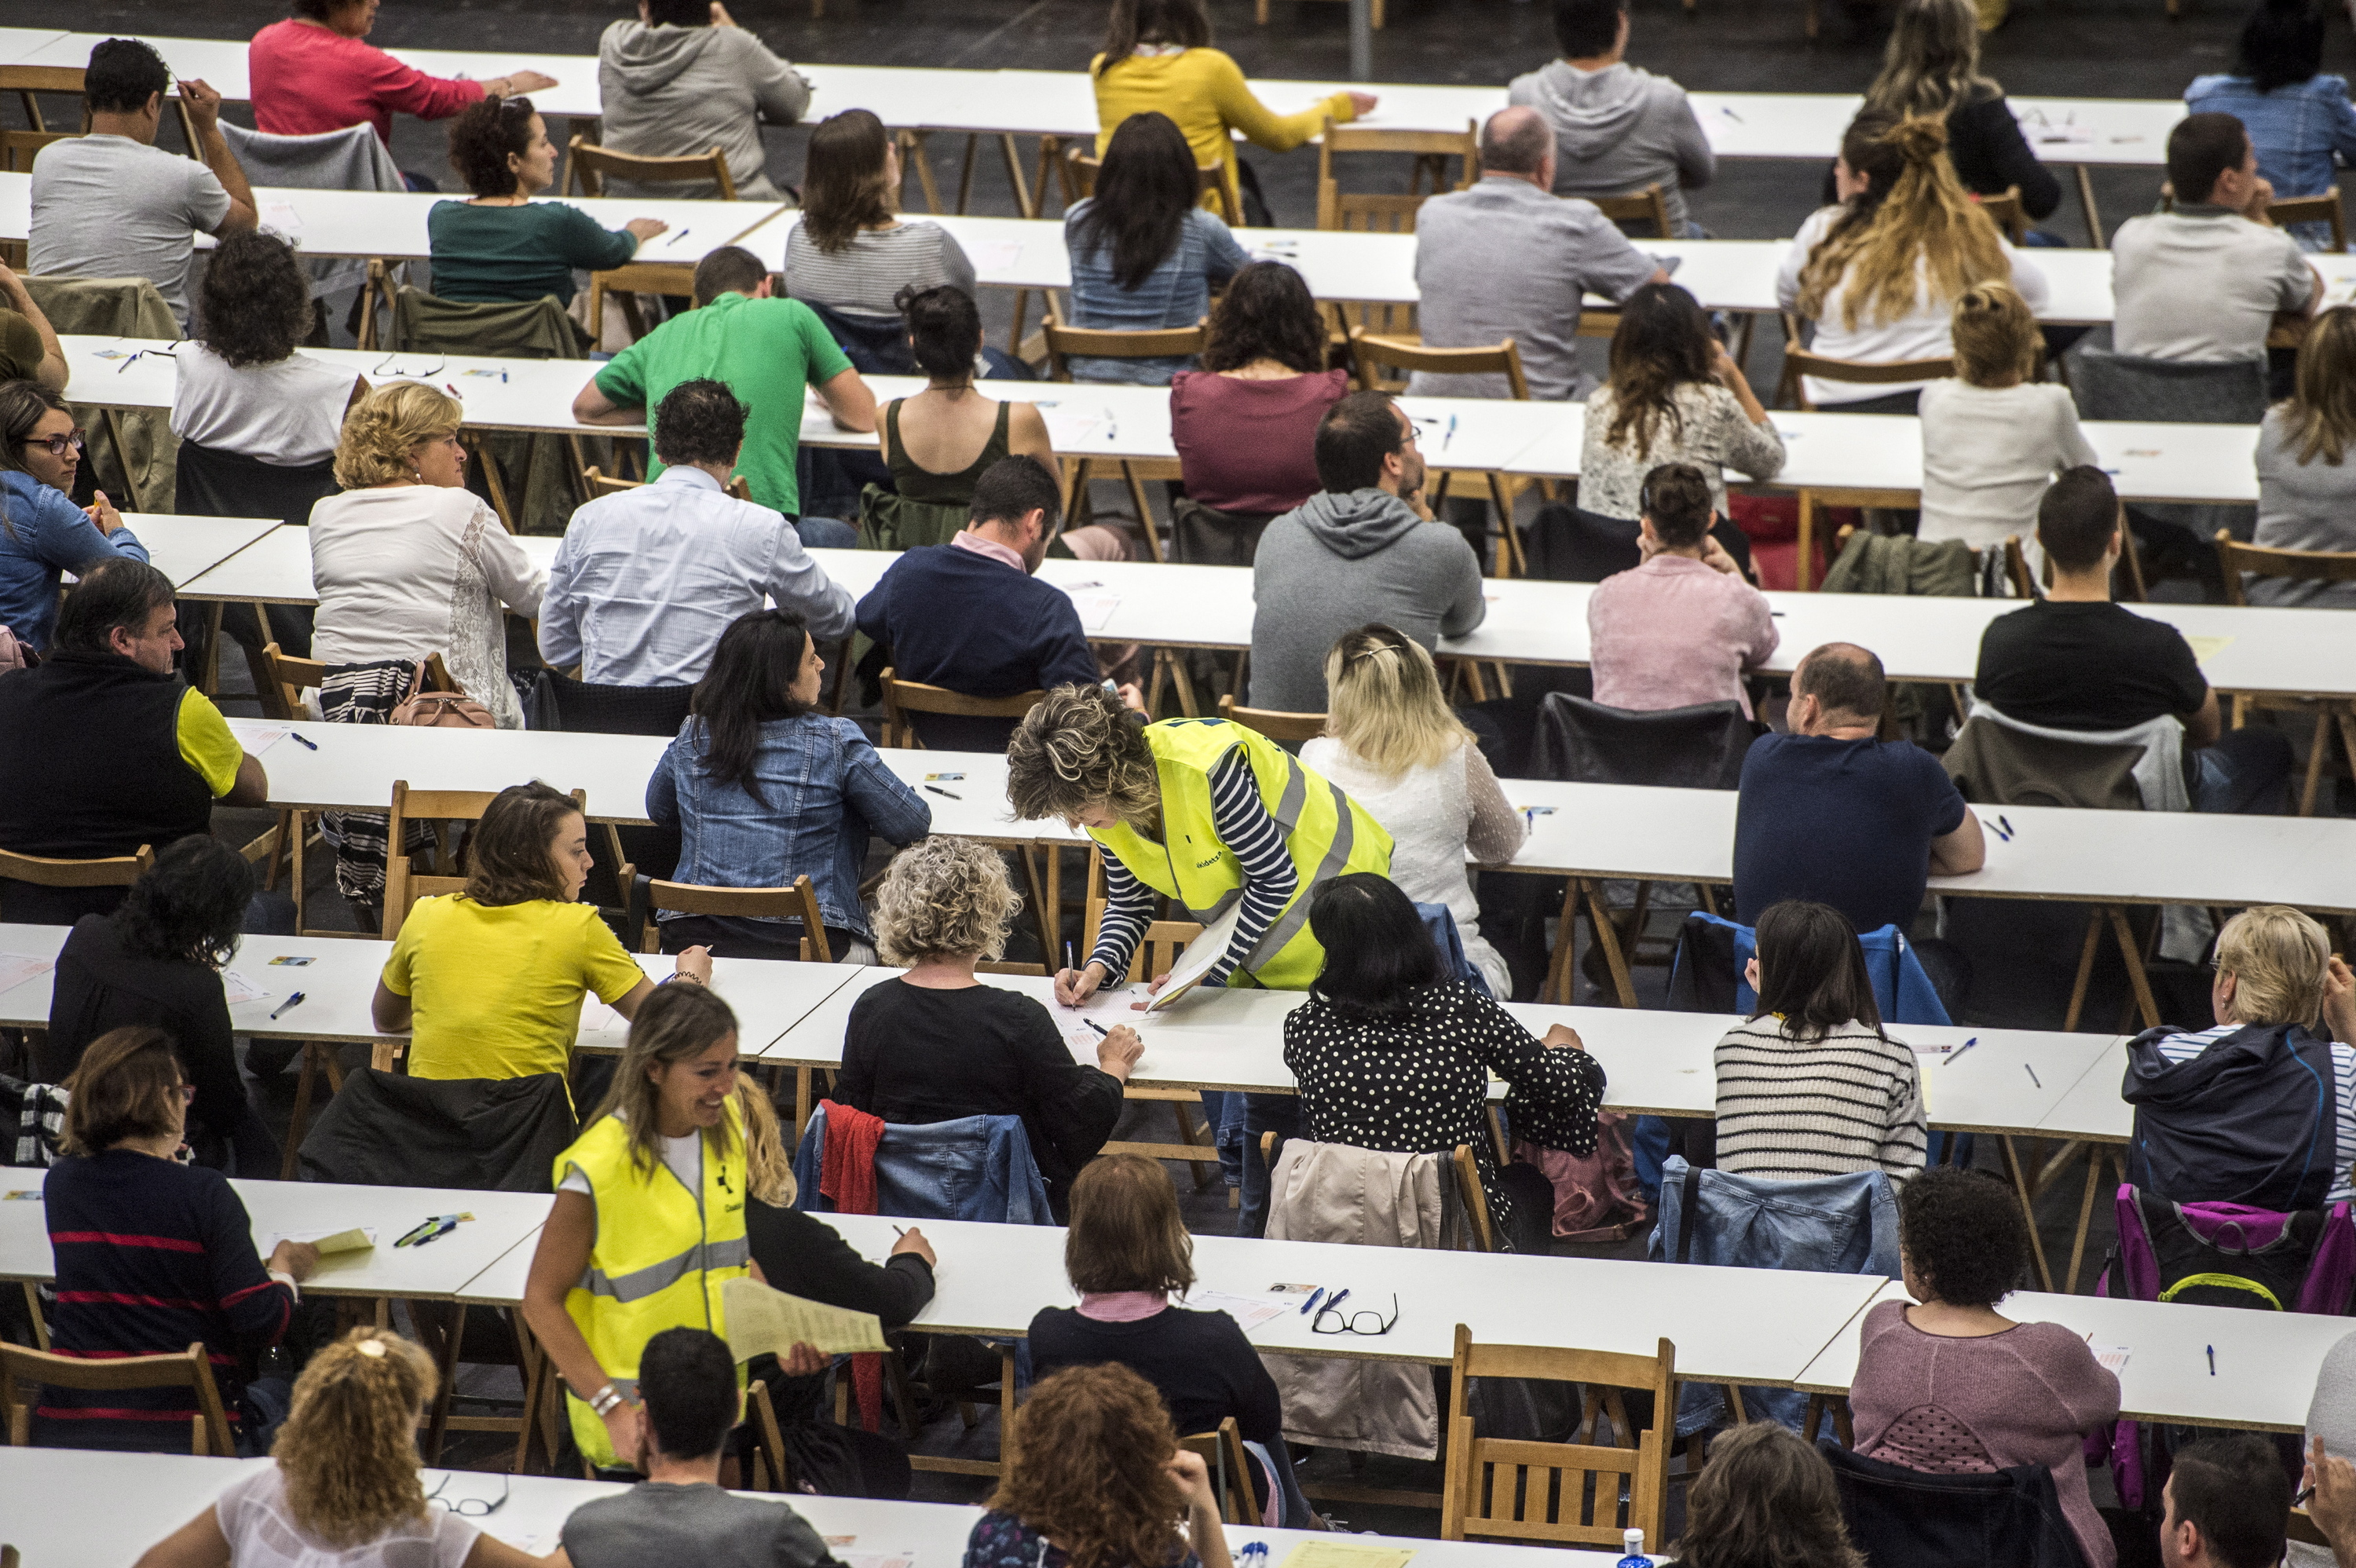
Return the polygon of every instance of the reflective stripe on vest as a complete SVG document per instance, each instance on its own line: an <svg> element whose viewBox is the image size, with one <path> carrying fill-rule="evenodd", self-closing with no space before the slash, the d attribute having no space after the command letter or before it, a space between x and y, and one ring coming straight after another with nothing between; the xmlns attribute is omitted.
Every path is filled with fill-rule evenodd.
<svg viewBox="0 0 2356 1568"><path fill-rule="evenodd" d="M697 1269L722 1268L744 1265L750 1259L748 1241L736 1241L698 1244L669 1259L615 1278L593 1267L585 1272L577 1288L626 1304L632 1303L655 1295Z"/></svg>
<svg viewBox="0 0 2356 1568"><path fill-rule="evenodd" d="M1244 750L1262 804L1281 832L1299 880L1296 893L1229 979L1229 986L1254 984L1275 989L1305 989L1323 966L1323 951L1306 929L1310 896L1320 883L1348 871L1388 873L1391 837L1338 786L1311 771L1257 731L1220 720L1174 720L1146 727L1162 790L1163 842L1157 842L1123 825L1089 833L1141 882L1177 901L1193 919L1206 924L1221 916L1242 896L1241 867L1218 837L1211 811L1208 776L1233 750ZM1199 863L1178 864L1187 844L1214 847L1216 852Z"/></svg>

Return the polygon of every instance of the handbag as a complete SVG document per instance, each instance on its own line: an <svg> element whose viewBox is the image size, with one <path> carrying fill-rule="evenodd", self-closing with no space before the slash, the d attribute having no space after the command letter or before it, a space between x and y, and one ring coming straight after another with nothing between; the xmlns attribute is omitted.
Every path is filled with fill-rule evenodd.
<svg viewBox="0 0 2356 1568"><path fill-rule="evenodd" d="M484 706L461 692L429 692L423 689L428 661L418 662L406 696L392 708L388 722L399 726L489 730L497 728L495 719Z"/></svg>

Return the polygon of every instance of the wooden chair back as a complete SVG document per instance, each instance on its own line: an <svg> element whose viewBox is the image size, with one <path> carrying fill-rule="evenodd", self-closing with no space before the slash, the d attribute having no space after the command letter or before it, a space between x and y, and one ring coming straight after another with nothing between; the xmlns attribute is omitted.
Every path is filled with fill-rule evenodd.
<svg viewBox="0 0 2356 1568"><path fill-rule="evenodd" d="M1217 704L1220 717L1279 741L1302 741L1325 735L1327 715L1251 709L1238 706L1231 694L1222 694Z"/></svg>
<svg viewBox="0 0 2356 1568"><path fill-rule="evenodd" d="M798 957L805 962L830 963L834 961L811 880L803 874L791 886L758 889L709 886L650 879L646 917L638 934L641 952L659 952L657 910L698 915L799 920L803 927Z"/></svg>
<svg viewBox="0 0 2356 1568"><path fill-rule="evenodd" d="M1893 385L1944 379L1954 374L1952 357L1869 364L1840 359L1818 354L1800 347L1795 337L1785 348L1783 389L1778 393L1787 390L1801 410L1813 411L1815 405L1808 399L1804 377L1859 385Z"/></svg>
<svg viewBox="0 0 2356 1568"><path fill-rule="evenodd" d="M263 645L262 661L265 674L264 689L256 694L267 718L280 722L305 717L302 703L302 691L319 688L324 680L326 667L322 661L295 657L284 653L273 640Z"/></svg>
<svg viewBox="0 0 2356 1568"><path fill-rule="evenodd" d="M1068 201L1091 197L1102 162L1088 144L1081 143L1071 145L1066 150L1065 180ZM1231 227L1241 227L1241 219L1226 180L1225 165L1197 165L1199 189L1213 194L1219 216Z"/></svg>
<svg viewBox="0 0 2356 1568"><path fill-rule="evenodd" d="M1649 225L1651 237L1664 239L1678 238L1673 233L1664 189L1657 181L1633 191L1615 196L1590 198L1605 216L1619 224Z"/></svg>
<svg viewBox="0 0 2356 1568"><path fill-rule="evenodd" d="M2286 1536L2287 1540L2330 1551L2334 1545L2306 1509L2293 1506L2289 1510L2286 1521Z"/></svg>
<svg viewBox="0 0 2356 1568"><path fill-rule="evenodd" d="M388 853L381 939L394 941L412 904L420 898L453 894L463 890L466 880L455 864L438 861L433 872L418 872L411 857L401 852L405 828L410 822L478 821L497 795L495 791L412 790L405 780L396 780L392 785L387 832ZM574 789L570 795L576 809L585 810L585 790Z"/></svg>
<svg viewBox="0 0 2356 1568"><path fill-rule="evenodd" d="M2248 604L2244 575L2310 582L2356 582L2356 552L2295 550L2242 543L2222 528L2214 535L2228 603L2238 606Z"/></svg>
<svg viewBox="0 0 2356 1568"><path fill-rule="evenodd" d="M576 186L584 196L594 198L605 196L604 180L609 176L645 183L700 181L715 181L721 200L733 201L738 198L723 148L715 144L706 154L668 157L644 157L614 151L576 133L569 142L566 179L560 194L569 194Z"/></svg>
<svg viewBox="0 0 2356 1568"><path fill-rule="evenodd" d="M81 101L81 127L86 132L90 123L90 113L85 96L85 68L23 65L0 66L0 92L16 92L28 124L38 133L48 130L38 105L37 95L43 93L74 96Z"/></svg>
<svg viewBox="0 0 2356 1568"><path fill-rule="evenodd" d="M647 481L605 475L596 464L583 468L582 476L591 499L622 493L643 486ZM732 476L724 492L739 501L750 502L749 485L744 475L739 474Z"/></svg>
<svg viewBox="0 0 2356 1568"><path fill-rule="evenodd" d="M1177 1445L1202 1457L1214 1480L1215 1494L1220 1499L1223 1522L1235 1525L1250 1525L1258 1522L1252 1483L1252 1459L1243 1445L1237 1418L1229 1415L1214 1430L1180 1436Z"/></svg>
<svg viewBox="0 0 2356 1568"><path fill-rule="evenodd" d="M2147 602L2147 589L2133 528L2122 525L2122 557L2114 570L2113 602L2126 603ZM2026 600L2037 597L2036 579L2027 562L2025 547L2019 536L2009 535L2004 543L2006 573L2017 598ZM2050 587L2053 572L2050 557L2043 562L2042 581Z"/></svg>
<svg viewBox="0 0 2356 1568"><path fill-rule="evenodd" d="M2006 573L2016 598L2024 601L2032 601L2038 596L2034 577L2028 565L2021 539L2018 534L2007 536L2003 545Z"/></svg>
<svg viewBox="0 0 2356 1568"><path fill-rule="evenodd" d="M1474 1345L1468 1328L1460 1324L1455 1336L1451 1428L1446 1446L1441 1528L1443 1539L1494 1538L1527 1544L1619 1546L1627 1528L1643 1528L1651 1542L1663 1540L1668 1450L1676 1395L1674 1346L1662 1338L1653 1357L1551 1348ZM1479 1435L1468 1399L1470 1380L1479 1377L1537 1379L1652 1392L1655 1424L1630 1446L1484 1438ZM1620 1500L1623 1484L1630 1494L1624 1507Z"/></svg>
<svg viewBox="0 0 2356 1568"><path fill-rule="evenodd" d="M28 172L35 158L43 148L54 143L75 138L80 133L34 130L0 130L0 168L11 172Z"/></svg>
<svg viewBox="0 0 2356 1568"><path fill-rule="evenodd" d="M1134 331L1076 328L1066 325L1051 311L1043 321L1043 334L1049 358L1049 379L1066 382L1073 380L1068 362L1071 357L1145 358L1186 357L1200 354L1205 337L1203 325Z"/></svg>
<svg viewBox="0 0 2356 1568"><path fill-rule="evenodd" d="M1156 978L1171 970L1188 944L1200 935L1204 926L1190 921L1156 920L1149 924L1134 953L1127 980L1131 983ZM1088 856L1088 880L1085 897L1083 939L1079 951L1083 957L1094 949L1107 901L1100 848Z"/></svg>
<svg viewBox="0 0 2356 1568"><path fill-rule="evenodd" d="M1402 339L1368 334L1362 328L1353 328L1350 341L1359 383L1364 389L1383 389L1373 369L1377 364L1410 372L1442 374L1505 374L1514 400L1527 400L1529 392L1516 346L1510 336L1495 345L1473 347L1436 348Z"/></svg>
<svg viewBox="0 0 2356 1568"><path fill-rule="evenodd" d="M2268 220L2280 228L2297 223L2319 221L2328 223L2331 236L2329 249L2333 253L2346 253L2348 249L2346 225L2339 187L2335 185L2322 194L2302 197L2277 197L2268 202L2267 212Z"/></svg>
<svg viewBox="0 0 2356 1568"><path fill-rule="evenodd" d="M1462 133L1393 130L1339 124L1328 118L1321 131L1317 197L1317 228L1327 229L1359 229L1381 232L1413 232L1416 213L1424 200L1442 188L1467 189L1479 174L1477 129L1470 120ZM1413 157L1408 195L1343 192L1333 161L1337 155L1353 153L1407 154ZM1451 182L1445 168L1451 156L1459 159L1458 176Z"/></svg>
<svg viewBox="0 0 2356 1568"><path fill-rule="evenodd" d="M1007 718L1020 719L1044 698L1044 690L1037 689L995 699L974 698L939 687L897 679L893 670L886 668L881 677L884 704L883 744L888 748L921 748L909 715L922 713L966 717Z"/></svg>
<svg viewBox="0 0 2356 1568"><path fill-rule="evenodd" d="M1466 1212L1468 1224L1479 1252L1491 1253L1500 1250L1473 1149L1468 1145L1458 1145L1452 1152L1451 1167L1459 1195Z"/></svg>
<svg viewBox="0 0 2356 1568"><path fill-rule="evenodd" d="M77 859L36 857L0 848L0 879L60 888L130 886L154 864L153 848L143 844L133 855Z"/></svg>
<svg viewBox="0 0 2356 1568"><path fill-rule="evenodd" d="M214 1381L204 1344L192 1342L184 1352L94 1360L54 1354L0 1341L0 1411L5 1413L10 1445L28 1446L32 1400L41 1384L102 1392L163 1387L183 1387L194 1390L198 1413L192 1418L189 1452L195 1456L235 1456L234 1441L219 1389Z"/></svg>
<svg viewBox="0 0 2356 1568"><path fill-rule="evenodd" d="M1976 199L1983 211L1993 219L2014 246L2025 244L2029 227L2027 216L2022 206L2019 187L2016 185L1999 194L1979 196Z"/></svg>
<svg viewBox="0 0 2356 1568"><path fill-rule="evenodd" d="M649 329L636 300L638 293L685 295L692 289L692 269L685 262L639 261L611 270L590 272L589 328L603 342L605 326L604 304L606 293L613 293L633 342L646 336Z"/></svg>

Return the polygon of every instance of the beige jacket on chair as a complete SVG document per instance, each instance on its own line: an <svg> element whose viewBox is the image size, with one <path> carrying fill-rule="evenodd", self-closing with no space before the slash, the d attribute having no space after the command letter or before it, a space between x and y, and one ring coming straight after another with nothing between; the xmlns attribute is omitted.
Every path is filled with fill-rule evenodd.
<svg viewBox="0 0 2356 1568"><path fill-rule="evenodd" d="M168 411L116 410L72 401L73 384L66 389L70 408L88 442L84 457L92 481L123 512L171 513L175 510L177 439L170 431ZM144 277L91 279L31 274L23 280L34 302L59 334L156 339L155 348L164 349L182 336L176 319L151 281Z"/></svg>

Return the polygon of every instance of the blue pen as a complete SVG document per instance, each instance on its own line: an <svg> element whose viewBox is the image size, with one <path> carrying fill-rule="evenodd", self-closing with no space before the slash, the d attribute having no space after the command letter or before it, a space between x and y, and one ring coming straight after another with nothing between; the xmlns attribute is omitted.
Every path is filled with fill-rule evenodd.
<svg viewBox="0 0 2356 1568"><path fill-rule="evenodd" d="M1982 818L1983 826L2007 842L2010 841L2011 834L1997 822Z"/></svg>
<svg viewBox="0 0 2356 1568"><path fill-rule="evenodd" d="M1978 1043L1977 1037L1973 1037L1953 1051L1944 1060L1942 1065L1950 1064Z"/></svg>
<svg viewBox="0 0 2356 1568"><path fill-rule="evenodd" d="M1329 1298L1324 1305L1324 1310L1330 1311L1336 1309L1339 1306L1351 1293L1348 1287Z"/></svg>
<svg viewBox="0 0 2356 1568"><path fill-rule="evenodd" d="M299 733L289 731L289 737L306 749L315 752L319 749L316 743Z"/></svg>
<svg viewBox="0 0 2356 1568"><path fill-rule="evenodd" d="M1323 1287L1317 1287L1300 1311L1300 1315L1309 1315L1325 1295Z"/></svg>
<svg viewBox="0 0 2356 1568"><path fill-rule="evenodd" d="M1457 423L1457 416L1451 414L1443 437L1442 447L1443 453L1447 450Z"/></svg>
<svg viewBox="0 0 2356 1568"><path fill-rule="evenodd" d="M2213 1377L2215 1373L2215 1360L2213 1345L2206 1347L2210 1375Z"/></svg>
<svg viewBox="0 0 2356 1568"><path fill-rule="evenodd" d="M2008 817L2000 815L1997 820L2008 837L2018 831L2009 822Z"/></svg>

